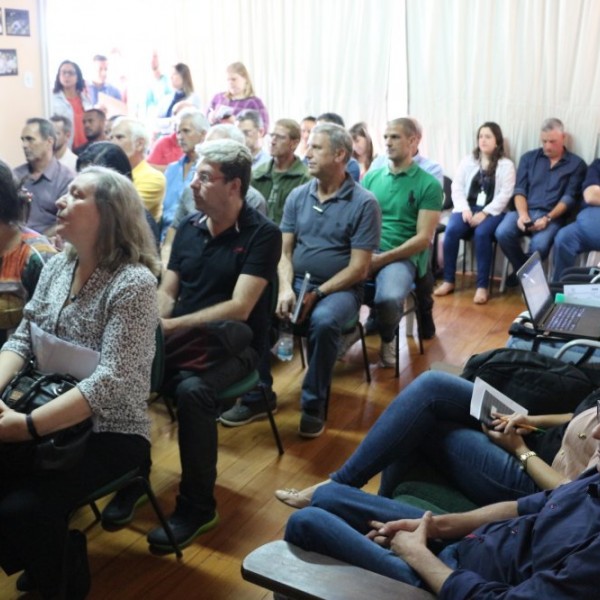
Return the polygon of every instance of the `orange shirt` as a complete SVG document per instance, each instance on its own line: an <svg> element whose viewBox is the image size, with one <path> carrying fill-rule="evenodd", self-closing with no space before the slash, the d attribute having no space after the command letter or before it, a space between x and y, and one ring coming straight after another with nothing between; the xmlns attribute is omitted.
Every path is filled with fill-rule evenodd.
<svg viewBox="0 0 600 600"><path fill-rule="evenodd" d="M76 97L69 97L67 99L73 110L73 123L74 135L72 148L76 148L88 142L83 129L83 116L84 110L81 98L78 96Z"/></svg>

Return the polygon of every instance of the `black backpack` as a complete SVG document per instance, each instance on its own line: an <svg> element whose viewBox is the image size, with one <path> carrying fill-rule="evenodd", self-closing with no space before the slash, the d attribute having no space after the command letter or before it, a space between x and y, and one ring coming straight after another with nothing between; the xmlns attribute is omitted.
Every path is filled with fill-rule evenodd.
<svg viewBox="0 0 600 600"><path fill-rule="evenodd" d="M589 367L585 369L533 351L507 348L501 348L474 355L468 360L460 377L472 381L479 377L527 409L530 414L556 414L572 412L582 400L598 387L593 367Z"/></svg>

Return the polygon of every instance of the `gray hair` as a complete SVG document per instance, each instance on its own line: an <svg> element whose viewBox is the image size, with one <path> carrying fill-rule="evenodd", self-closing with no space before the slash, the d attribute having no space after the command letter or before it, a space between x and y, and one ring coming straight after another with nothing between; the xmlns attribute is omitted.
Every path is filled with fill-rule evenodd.
<svg viewBox="0 0 600 600"><path fill-rule="evenodd" d="M49 137L56 141L56 135L54 127L51 121L43 118L34 117L26 120L26 125L38 125L40 136L46 141Z"/></svg>
<svg viewBox="0 0 600 600"><path fill-rule="evenodd" d="M246 120L250 120L258 130L264 128L264 122L262 117L259 111L252 109L246 109L237 114L236 119L238 123Z"/></svg>
<svg viewBox="0 0 600 600"><path fill-rule="evenodd" d="M241 130L236 126L232 124L218 124L211 127L208 131L206 141L222 139L231 139L243 144L245 144L245 137Z"/></svg>
<svg viewBox="0 0 600 600"><path fill-rule="evenodd" d="M564 134L564 126L561 120L557 118L549 118L544 120L541 127L541 132L545 132L557 130Z"/></svg>
<svg viewBox="0 0 600 600"><path fill-rule="evenodd" d="M73 129L72 122L67 116L59 114L53 114L49 120L54 123L59 123L59 122L63 124L63 129L65 134L70 135Z"/></svg>
<svg viewBox="0 0 600 600"><path fill-rule="evenodd" d="M348 162L352 154L352 138L348 131L341 126L333 123L323 123L316 126L312 129L311 134L324 134L329 138L331 149L334 153L340 150L345 151L345 163Z"/></svg>
<svg viewBox="0 0 600 600"><path fill-rule="evenodd" d="M231 181L236 178L239 178L241 182L241 188L240 192L241 198L245 198L250 183L252 162L252 156L248 148L243 144L231 139L222 139L206 142L198 146L199 161L203 160L210 163L218 164L225 178L225 181Z"/></svg>
<svg viewBox="0 0 600 600"><path fill-rule="evenodd" d="M146 150L150 142L150 138L146 126L139 120L128 117L120 117L113 123L113 128L118 125L124 124L128 126L131 137L134 141L143 140L144 144L144 151Z"/></svg>
<svg viewBox="0 0 600 600"><path fill-rule="evenodd" d="M180 111L177 115L178 123L180 123L184 120L190 120L195 130L199 133L208 131L210 126L208 121L204 114L200 110L193 108L187 108Z"/></svg>

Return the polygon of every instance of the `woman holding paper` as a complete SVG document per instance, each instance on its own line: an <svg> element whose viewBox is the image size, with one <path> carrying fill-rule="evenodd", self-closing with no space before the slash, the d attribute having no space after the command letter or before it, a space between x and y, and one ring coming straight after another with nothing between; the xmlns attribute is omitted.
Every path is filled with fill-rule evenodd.
<svg viewBox="0 0 600 600"><path fill-rule="evenodd" d="M513 499L545 489L551 489L562 483L575 478L586 468L598 462L597 445L590 433L597 423L596 399L587 399L577 407L575 414L528 416L514 415L507 419L494 421L492 430L483 431L480 423L469 414L474 384L460 377L437 371L429 371L422 374L400 393L382 414L355 451L339 470L331 475L331 481L361 488L374 476L381 472L379 495L390 497L409 469L422 457L429 459L450 479L453 485L478 506ZM309 505L315 488L327 481L300 491L293 489L275 491L277 499L297 509ZM553 435L547 434L538 439L530 429L558 427ZM566 432L559 429L567 423Z"/></svg>
<svg viewBox="0 0 600 600"><path fill-rule="evenodd" d="M69 543L68 586L66 598L85 598L90 584L84 535L73 531L66 542L67 517L72 509L91 492L148 461L150 452L149 421L146 410L158 315L156 300L156 277L159 267L153 239L145 221L141 202L131 182L110 169L91 167L82 172L71 184L68 193L57 201L57 233L69 244L64 252L51 259L42 272L34 296L26 306L21 324L0 352L0 392L34 353L32 331L38 331L35 343L44 345L44 337L52 338L55 345L65 344L65 352L72 346L85 348L92 357L87 365L78 360L76 351L69 372L76 372L80 380L77 386L31 413L29 421L0 402L0 442L7 444L35 439L92 417L93 429L82 462L70 471L34 471L13 475L0 472L0 565L9 574L26 569L16 584L20 590L38 588L43 598L52 598L58 595L65 543ZM38 368L44 372L46 366L38 361Z"/></svg>
<svg viewBox="0 0 600 600"><path fill-rule="evenodd" d="M493 250L494 233L503 218L506 207L513 193L515 182L515 168L513 162L505 157L503 136L500 126L493 122L486 122L477 130L477 144L474 150L461 161L452 184L452 201L454 206L444 234L444 281L433 293L438 296L447 295L454 290L457 258L460 240L474 238L477 269L476 291L473 301L477 304L485 304L488 299L488 288Z"/></svg>

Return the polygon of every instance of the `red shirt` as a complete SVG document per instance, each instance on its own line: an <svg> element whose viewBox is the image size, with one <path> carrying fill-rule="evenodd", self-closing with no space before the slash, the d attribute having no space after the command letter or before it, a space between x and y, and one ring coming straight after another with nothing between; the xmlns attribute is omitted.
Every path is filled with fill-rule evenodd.
<svg viewBox="0 0 600 600"><path fill-rule="evenodd" d="M178 160L183 156L183 152L177 142L177 135L175 132L171 134L163 137L158 140L153 147L147 159L148 163L156 165L167 165Z"/></svg>
<svg viewBox="0 0 600 600"><path fill-rule="evenodd" d="M68 97L67 99L73 110L73 123L74 135L72 148L77 148L87 142L83 127L83 119L84 109L81 97L77 96L75 97Z"/></svg>

